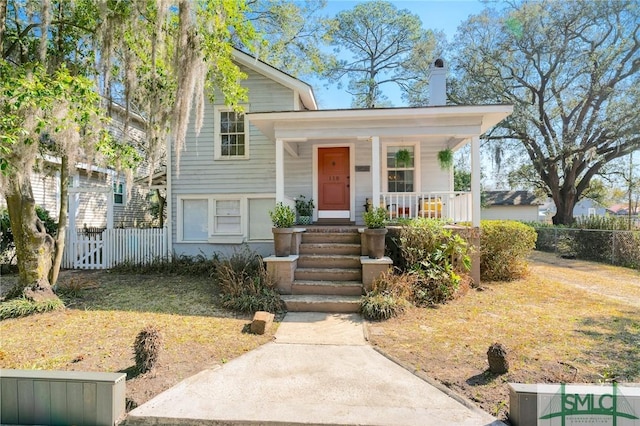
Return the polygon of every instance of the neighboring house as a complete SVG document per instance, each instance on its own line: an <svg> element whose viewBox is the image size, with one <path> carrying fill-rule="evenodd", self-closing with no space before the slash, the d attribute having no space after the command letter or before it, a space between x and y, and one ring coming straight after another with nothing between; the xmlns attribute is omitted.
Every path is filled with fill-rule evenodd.
<svg viewBox="0 0 640 426"><path fill-rule="evenodd" d="M616 204L609 207L606 210L611 214L619 216L629 216L629 203L622 203L620 204ZM631 211L631 215L636 216L640 215L640 206L633 206L632 204Z"/></svg>
<svg viewBox="0 0 640 426"><path fill-rule="evenodd" d="M595 216L605 216L607 213L607 208L591 198L586 197L579 200L574 207L573 212L573 217L575 218ZM556 211L555 203L549 198L540 205L540 214L543 221L550 223L552 222L552 217L555 215Z"/></svg>
<svg viewBox="0 0 640 426"><path fill-rule="evenodd" d="M598 202L590 198L586 197L579 200L574 207L573 212L573 217L575 218L597 216L605 216L607 212L606 207L602 205Z"/></svg>
<svg viewBox="0 0 640 426"><path fill-rule="evenodd" d="M301 194L314 200L313 222L319 223L363 224L362 215L367 205L386 207L390 217L438 216L456 221L469 221L478 227L480 219L480 187L479 136L510 114L513 107L508 105L445 106L446 70L441 59L434 63L431 76L432 106L407 108L319 110L311 86L242 52L234 51L234 60L249 77L242 83L250 90L244 114L237 114L220 103L206 103L204 123L199 135L193 128L188 133L185 148L179 155L169 146L167 186L169 237L169 252L192 255L231 251L243 242L263 254L273 254L271 223L268 212L279 201L293 206L295 197ZM455 151L471 143L472 192L454 192L452 170L442 170L437 161L439 151L449 149ZM411 160L401 163L396 160L398 151L408 151Z"/></svg>
<svg viewBox="0 0 640 426"><path fill-rule="evenodd" d="M534 194L528 191L483 191L483 205L481 215L482 219L495 220L514 220L530 222L540 221L539 210L540 203Z"/></svg>
<svg viewBox="0 0 640 426"><path fill-rule="evenodd" d="M125 177L113 170L79 162L70 173L69 198L69 227L83 228L134 227L150 222L151 218L147 211L147 204L146 200L148 188L131 181L132 187L128 190ZM36 204L48 210L51 217L57 220L60 207L60 158L45 156L38 160L43 163L33 171L31 178L33 196ZM112 110L112 121L109 130L115 138L125 138L123 108L116 106ZM138 141L145 137L140 117L132 116L127 132L127 138ZM3 197L0 201L1 207L6 204ZM139 171L140 174L145 172L144 164Z"/></svg>

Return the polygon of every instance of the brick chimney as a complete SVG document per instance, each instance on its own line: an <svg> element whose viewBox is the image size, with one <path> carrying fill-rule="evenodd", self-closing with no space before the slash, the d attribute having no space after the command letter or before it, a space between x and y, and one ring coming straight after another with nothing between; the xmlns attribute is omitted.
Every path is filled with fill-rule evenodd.
<svg viewBox="0 0 640 426"><path fill-rule="evenodd" d="M429 89L429 106L433 106L446 105L447 101L446 90L446 79L447 69L443 59L436 59L430 68Z"/></svg>

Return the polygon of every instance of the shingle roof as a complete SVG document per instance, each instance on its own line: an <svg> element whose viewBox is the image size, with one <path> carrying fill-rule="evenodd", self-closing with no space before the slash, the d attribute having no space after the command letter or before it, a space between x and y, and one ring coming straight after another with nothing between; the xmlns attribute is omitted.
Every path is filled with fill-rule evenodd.
<svg viewBox="0 0 640 426"><path fill-rule="evenodd" d="M483 191L484 204L488 206L506 206L511 205L515 206L520 205L537 205L541 204L534 194L528 191Z"/></svg>

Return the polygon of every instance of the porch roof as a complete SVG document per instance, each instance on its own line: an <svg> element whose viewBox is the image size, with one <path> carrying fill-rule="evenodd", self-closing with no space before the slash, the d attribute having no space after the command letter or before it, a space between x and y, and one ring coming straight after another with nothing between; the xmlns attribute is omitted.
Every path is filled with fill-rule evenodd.
<svg viewBox="0 0 640 426"><path fill-rule="evenodd" d="M311 139L337 139L369 137L373 136L386 137L420 138L437 136L447 138L452 149L460 142L482 134L512 113L513 105L499 105L407 107L399 108L320 110L312 111L292 111L247 113L250 122L272 140L294 141L299 142Z"/></svg>

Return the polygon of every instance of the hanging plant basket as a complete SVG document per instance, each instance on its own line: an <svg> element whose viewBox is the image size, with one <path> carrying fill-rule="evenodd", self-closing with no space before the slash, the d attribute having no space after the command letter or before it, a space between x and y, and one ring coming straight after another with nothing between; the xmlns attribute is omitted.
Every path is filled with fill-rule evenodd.
<svg viewBox="0 0 640 426"><path fill-rule="evenodd" d="M449 148L448 148L438 152L438 161L441 168L441 169L445 170L449 170L452 168L453 164L453 151Z"/></svg>
<svg viewBox="0 0 640 426"><path fill-rule="evenodd" d="M405 167L410 165L412 157L411 158L411 153L406 149L402 149L398 151L397 151L395 155L396 164L399 166L405 166Z"/></svg>

